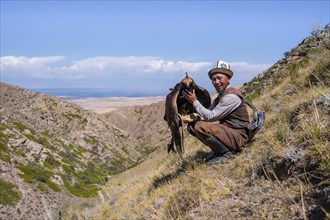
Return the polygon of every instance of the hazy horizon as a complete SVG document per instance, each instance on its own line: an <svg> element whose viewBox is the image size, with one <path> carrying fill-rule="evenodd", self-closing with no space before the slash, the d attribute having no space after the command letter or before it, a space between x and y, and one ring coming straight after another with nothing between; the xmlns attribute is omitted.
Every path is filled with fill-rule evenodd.
<svg viewBox="0 0 330 220"><path fill-rule="evenodd" d="M87 88L104 89L116 93L137 96L141 94L153 95L164 94L185 76L186 71L201 86L213 92L213 86L208 78L207 73L219 59L229 62L234 73L231 84L235 86L249 81L282 58L283 54L296 46L316 28L323 28L329 21L329 1L156 1L6 1L1 0L1 82L35 90L46 89L82 89Z"/></svg>

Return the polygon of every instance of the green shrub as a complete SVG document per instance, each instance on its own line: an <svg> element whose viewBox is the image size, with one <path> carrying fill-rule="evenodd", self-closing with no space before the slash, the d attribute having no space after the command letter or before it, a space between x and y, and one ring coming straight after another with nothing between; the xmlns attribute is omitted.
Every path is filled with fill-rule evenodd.
<svg viewBox="0 0 330 220"><path fill-rule="evenodd" d="M96 186L92 184L86 185L80 184L79 182L74 185L75 186L70 185L67 181L64 181L65 186L69 191L72 194L79 197L86 197L84 198L92 197L96 196L98 192L99 188Z"/></svg>
<svg viewBox="0 0 330 220"><path fill-rule="evenodd" d="M27 127L21 123L19 122L13 122L13 123L16 127L18 129L21 131L25 131L23 130L27 129Z"/></svg>
<svg viewBox="0 0 330 220"><path fill-rule="evenodd" d="M19 201L20 199L20 195L18 192L14 191L14 188L17 188L17 186L11 183L4 180L0 179L0 204L5 205L12 205Z"/></svg>
<svg viewBox="0 0 330 220"><path fill-rule="evenodd" d="M107 175L111 174L111 169L106 166L97 164L97 163L90 162L86 165L80 164L85 170L81 172L75 172L74 165L69 165L63 164L62 167L65 172L62 176L65 186L69 191L71 193L76 196L81 197L92 197L96 195L99 189L99 185L104 185L106 181L105 180Z"/></svg>
<svg viewBox="0 0 330 220"><path fill-rule="evenodd" d="M89 170L87 170L83 172L76 173L71 169L67 167L65 168L66 174L61 176L64 182L65 186L69 191L71 193L76 196L81 197L91 197L96 196L99 189L98 185L105 183L98 176L96 173ZM75 180L74 184L70 184L70 181L71 183L73 178Z"/></svg>
<svg viewBox="0 0 330 220"><path fill-rule="evenodd" d="M48 168L52 169L57 167L60 166L60 162L59 162L56 160L55 159L51 153L47 152L47 156L44 162L44 165Z"/></svg>
<svg viewBox="0 0 330 220"><path fill-rule="evenodd" d="M6 147L8 140L8 138L4 133L0 131L0 151L6 151L7 149L7 145Z"/></svg>
<svg viewBox="0 0 330 220"><path fill-rule="evenodd" d="M94 136L87 136L83 138L85 142L90 144L93 145L99 144L99 143Z"/></svg>
<svg viewBox="0 0 330 220"><path fill-rule="evenodd" d="M26 182L31 183L38 183L38 187L40 185L39 182L41 182L45 184L51 189L54 191L60 191L60 190L59 186L51 181L50 182L50 178L54 175L53 174L52 172L45 169L38 164L27 165L25 166L21 164L20 163L17 167L24 173L18 175L23 178Z"/></svg>
<svg viewBox="0 0 330 220"><path fill-rule="evenodd" d="M4 151L0 151L0 160L5 161L3 162L11 163L10 158L11 158L10 155L9 155Z"/></svg>

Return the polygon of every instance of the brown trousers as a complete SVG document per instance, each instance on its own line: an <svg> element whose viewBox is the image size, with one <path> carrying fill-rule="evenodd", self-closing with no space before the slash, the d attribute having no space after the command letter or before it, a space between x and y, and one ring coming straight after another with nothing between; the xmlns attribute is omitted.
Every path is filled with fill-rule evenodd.
<svg viewBox="0 0 330 220"><path fill-rule="evenodd" d="M215 137L225 145L229 150L234 151L240 151L243 146L247 143L247 135L245 129L234 129L227 126L218 122L197 121L196 123L189 123L188 126L188 131L199 139L201 142L206 143L207 140L213 137Z"/></svg>

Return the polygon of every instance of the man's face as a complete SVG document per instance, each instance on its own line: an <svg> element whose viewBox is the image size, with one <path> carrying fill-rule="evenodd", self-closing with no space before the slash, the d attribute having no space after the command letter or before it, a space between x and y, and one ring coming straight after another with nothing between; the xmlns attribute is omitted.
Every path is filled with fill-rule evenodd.
<svg viewBox="0 0 330 220"><path fill-rule="evenodd" d="M226 75L219 73L215 73L217 74L213 74L211 78L213 86L214 86L218 93L219 92L223 91L228 87L230 80Z"/></svg>

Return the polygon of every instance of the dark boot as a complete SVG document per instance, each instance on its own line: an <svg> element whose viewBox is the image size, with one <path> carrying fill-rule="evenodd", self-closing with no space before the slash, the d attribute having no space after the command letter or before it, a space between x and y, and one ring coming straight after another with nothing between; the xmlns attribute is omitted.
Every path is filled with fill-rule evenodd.
<svg viewBox="0 0 330 220"><path fill-rule="evenodd" d="M229 151L229 149L220 141L216 138L214 137L212 137L204 141L204 145L205 144L211 148L214 152L221 154L223 154Z"/></svg>
<svg viewBox="0 0 330 220"><path fill-rule="evenodd" d="M208 139L203 142L212 149L214 153L213 154L212 156L206 159L206 164L210 165L214 164L219 163L229 158L232 154L228 148L220 141L216 138L214 137L212 137Z"/></svg>
<svg viewBox="0 0 330 220"><path fill-rule="evenodd" d="M224 161L227 159L231 158L233 155L234 154L230 151L229 151L225 153L220 155L221 154L219 154L211 159L207 160L206 163L207 165L211 165L223 162Z"/></svg>

